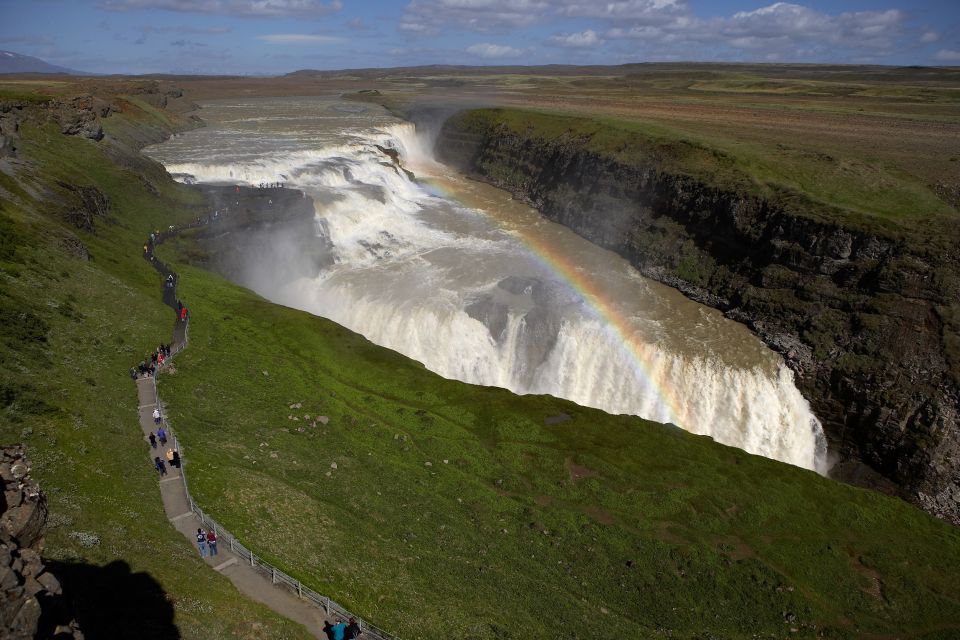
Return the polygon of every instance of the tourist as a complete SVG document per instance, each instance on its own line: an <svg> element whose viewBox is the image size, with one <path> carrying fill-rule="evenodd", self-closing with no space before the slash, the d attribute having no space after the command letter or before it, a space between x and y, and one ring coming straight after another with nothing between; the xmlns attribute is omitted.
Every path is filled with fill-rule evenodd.
<svg viewBox="0 0 960 640"><path fill-rule="evenodd" d="M351 616L349 623L345 631L345 638L348 640L352 640L358 638L361 634L361 630L360 626L355 618Z"/></svg>
<svg viewBox="0 0 960 640"><path fill-rule="evenodd" d="M166 433L162 426L157 430L157 437L162 447L166 445L167 441Z"/></svg>
<svg viewBox="0 0 960 640"><path fill-rule="evenodd" d="M346 625L340 618L336 618L332 630L334 640L344 640L345 634Z"/></svg>
<svg viewBox="0 0 960 640"><path fill-rule="evenodd" d="M130 375L131 379L136 380L138 379L138 375L136 367L131 367L130 371Z"/></svg>
<svg viewBox="0 0 960 640"><path fill-rule="evenodd" d="M203 532L202 529L198 528L196 536L198 546L201 557L206 557L207 550L206 549L206 536Z"/></svg>
<svg viewBox="0 0 960 640"><path fill-rule="evenodd" d="M174 458L172 450L168 449L166 453L167 461L171 468L175 467L174 466Z"/></svg>
<svg viewBox="0 0 960 640"><path fill-rule="evenodd" d="M333 626L330 622L325 620L323 626L323 631L326 636L329 640L333 640Z"/></svg>
<svg viewBox="0 0 960 640"><path fill-rule="evenodd" d="M215 531L211 529L207 531L206 538L210 556L212 557L217 555L217 537Z"/></svg>
<svg viewBox="0 0 960 640"><path fill-rule="evenodd" d="M155 434L151 431L148 438L152 448L155 449L157 448L157 443Z"/></svg>
<svg viewBox="0 0 960 640"><path fill-rule="evenodd" d="M167 473L165 463L158 457L154 458L155 467L161 476L165 476Z"/></svg>
<svg viewBox="0 0 960 640"><path fill-rule="evenodd" d="M178 450L174 448L173 453L173 466L179 469L181 466L181 462Z"/></svg>
<svg viewBox="0 0 960 640"><path fill-rule="evenodd" d="M158 408L155 408L152 415L153 415L153 419L155 424L160 424L161 419L161 415Z"/></svg>

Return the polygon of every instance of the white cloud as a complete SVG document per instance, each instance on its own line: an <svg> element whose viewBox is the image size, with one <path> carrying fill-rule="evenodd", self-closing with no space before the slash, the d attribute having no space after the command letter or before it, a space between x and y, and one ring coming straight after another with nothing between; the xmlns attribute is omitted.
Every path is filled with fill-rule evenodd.
<svg viewBox="0 0 960 640"><path fill-rule="evenodd" d="M695 16L688 0L409 0L399 26L400 31L414 37L439 34L447 28L477 31L504 31L574 19L588 20L578 33L558 33L547 39L548 44L558 47L586 49L619 42L622 55L662 58L767 59L822 61L861 59L887 55L905 46L907 15L898 9L828 13L797 2L779 1L753 9L711 18ZM913 34L925 43L936 41L940 36L927 27L922 35Z"/></svg>
<svg viewBox="0 0 960 640"><path fill-rule="evenodd" d="M484 58L510 58L517 57L524 54L525 50L509 46L489 43L479 43L467 47L466 51L471 54Z"/></svg>
<svg viewBox="0 0 960 640"><path fill-rule="evenodd" d="M340 11L342 7L342 0L334 0L324 3L318 0L101 0L98 4L98 8L115 11L147 10L161 10L189 13L230 15L244 17L284 17L291 16L307 18L313 18Z"/></svg>
<svg viewBox="0 0 960 640"><path fill-rule="evenodd" d="M405 9L399 28L403 31L415 33L437 33L443 25L450 24L477 31L484 31L531 25L539 22L549 15L551 3L544 0L412 0Z"/></svg>
<svg viewBox="0 0 960 640"><path fill-rule="evenodd" d="M565 0L557 4L565 5L559 8L559 13L566 16L604 18L619 20L623 19L650 24L666 22L690 14L690 10L685 0L625 0L602 2L594 2L579 0Z"/></svg>
<svg viewBox="0 0 960 640"><path fill-rule="evenodd" d="M589 48L601 45L605 42L595 31L589 29L582 32L569 34L556 34L548 39L549 44L560 47L575 48Z"/></svg>
<svg viewBox="0 0 960 640"><path fill-rule="evenodd" d="M272 44L297 45L319 45L332 44L342 42L342 38L324 35L302 34L269 34L256 36L256 39Z"/></svg>
<svg viewBox="0 0 960 640"><path fill-rule="evenodd" d="M930 43L938 41L940 36L936 31L931 30L923 33L920 38L920 42L925 43Z"/></svg>
<svg viewBox="0 0 960 640"><path fill-rule="evenodd" d="M943 62L955 62L960 63L960 50L941 49L934 54L934 59Z"/></svg>

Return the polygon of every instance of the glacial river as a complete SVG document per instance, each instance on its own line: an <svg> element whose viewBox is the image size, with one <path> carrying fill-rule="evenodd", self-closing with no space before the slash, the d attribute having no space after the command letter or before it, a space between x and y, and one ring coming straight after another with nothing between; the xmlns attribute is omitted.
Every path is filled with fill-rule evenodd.
<svg viewBox="0 0 960 640"><path fill-rule="evenodd" d="M332 319L379 344L410 356L445 377L527 393L546 393L614 413L627 413L678 426L750 452L825 473L826 447L822 430L784 362L743 326L665 286L642 277L621 258L595 246L495 188L468 180L433 160L430 139L378 107L328 98L270 98L209 102L199 113L208 126L174 137L145 151L180 180L199 183L256 185L276 182L305 191L315 202L317 243L332 245L332 264L312 279L266 267L282 259L251 264L235 279L270 300ZM398 169L383 148L396 150L409 173ZM292 247L266 247L280 256Z"/></svg>

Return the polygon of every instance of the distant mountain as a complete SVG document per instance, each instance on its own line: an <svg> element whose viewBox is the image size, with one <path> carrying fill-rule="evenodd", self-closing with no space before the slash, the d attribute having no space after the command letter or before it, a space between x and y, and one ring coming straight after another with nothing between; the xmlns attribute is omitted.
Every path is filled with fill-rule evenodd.
<svg viewBox="0 0 960 640"><path fill-rule="evenodd" d="M92 75L86 73L50 64L38 58L24 55L13 52L0 50L0 74L15 73L40 73L78 75Z"/></svg>

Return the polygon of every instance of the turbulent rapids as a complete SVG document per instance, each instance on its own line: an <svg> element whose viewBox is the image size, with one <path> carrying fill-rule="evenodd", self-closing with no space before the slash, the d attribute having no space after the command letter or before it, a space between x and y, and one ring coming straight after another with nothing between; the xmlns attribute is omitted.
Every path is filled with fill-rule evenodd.
<svg viewBox="0 0 960 640"><path fill-rule="evenodd" d="M330 318L382 345L413 357L441 375L471 383L504 387L519 393L547 393L615 413L629 413L676 425L748 451L824 473L825 443L820 425L794 385L792 373L745 328L663 286L644 279L619 258L596 247L491 187L471 182L432 161L429 141L379 109L330 99L302 98L207 104L201 113L208 126L176 137L147 151L182 181L255 185L280 182L304 191L315 200L318 245L330 247L329 265L310 279L265 266L283 263L270 257L290 252L291 247L265 247L235 279L274 301Z"/></svg>

